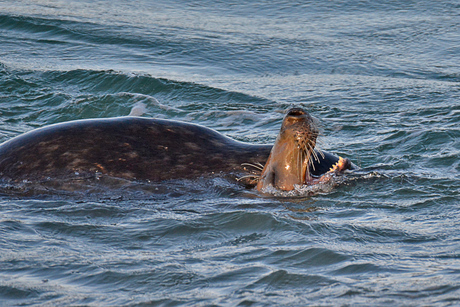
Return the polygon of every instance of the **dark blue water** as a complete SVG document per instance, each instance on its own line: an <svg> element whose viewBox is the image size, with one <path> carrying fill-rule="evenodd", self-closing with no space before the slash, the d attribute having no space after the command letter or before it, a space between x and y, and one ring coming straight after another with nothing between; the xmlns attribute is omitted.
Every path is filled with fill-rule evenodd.
<svg viewBox="0 0 460 307"><path fill-rule="evenodd" d="M128 115L134 107L145 106L145 116L180 120L205 125L236 139L254 143L273 143L286 108L300 105L321 121L320 148L348 157L363 169L334 187L328 187L311 196L267 197L219 178L151 184L128 182L90 182L76 191L37 185L0 186L0 305L99 306L103 305L224 306L376 306L455 306L460 304L460 6L459 1L268 1L264 2L194 1L23 1L0 1L0 142L43 125L77 119Z"/></svg>

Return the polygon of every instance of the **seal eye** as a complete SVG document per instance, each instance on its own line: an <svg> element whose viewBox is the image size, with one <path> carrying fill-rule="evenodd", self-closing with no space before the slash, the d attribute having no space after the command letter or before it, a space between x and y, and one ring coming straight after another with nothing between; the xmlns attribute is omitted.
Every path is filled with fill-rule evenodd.
<svg viewBox="0 0 460 307"><path fill-rule="evenodd" d="M288 111L287 116L301 116L306 114L306 113L303 109L299 108L293 108Z"/></svg>

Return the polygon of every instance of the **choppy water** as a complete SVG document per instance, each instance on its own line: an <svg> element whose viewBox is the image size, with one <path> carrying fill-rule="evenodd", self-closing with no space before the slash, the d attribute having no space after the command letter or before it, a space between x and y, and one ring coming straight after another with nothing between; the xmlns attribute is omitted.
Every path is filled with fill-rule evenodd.
<svg viewBox="0 0 460 307"><path fill-rule="evenodd" d="M321 148L346 156L363 168L359 176L327 192L308 197L278 198L264 197L221 179L172 182L156 185L126 183L108 190L95 181L79 193L3 186L0 198L0 305L110 305L265 306L410 305L452 306L460 304L460 127L460 6L458 1L243 1L37 1L0 1L0 141L37 127L73 119L127 115L138 102L146 105L146 116L181 120L202 124L239 140L257 143L274 142L285 108L301 105L322 122Z"/></svg>

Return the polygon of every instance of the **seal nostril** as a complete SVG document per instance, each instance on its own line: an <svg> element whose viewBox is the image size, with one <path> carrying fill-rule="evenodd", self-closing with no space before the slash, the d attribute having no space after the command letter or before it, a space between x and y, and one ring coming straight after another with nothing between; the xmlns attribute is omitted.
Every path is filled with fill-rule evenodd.
<svg viewBox="0 0 460 307"><path fill-rule="evenodd" d="M293 108L289 110L287 114L289 116L301 116L307 114L306 111L305 111L301 108Z"/></svg>

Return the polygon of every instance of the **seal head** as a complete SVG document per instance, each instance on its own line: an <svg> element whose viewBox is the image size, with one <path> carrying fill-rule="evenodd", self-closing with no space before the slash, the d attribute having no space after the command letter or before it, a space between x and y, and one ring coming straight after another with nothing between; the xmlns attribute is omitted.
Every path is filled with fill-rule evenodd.
<svg viewBox="0 0 460 307"><path fill-rule="evenodd" d="M320 183L330 179L330 174L353 168L351 162L347 159L339 158L333 165L329 165L329 171L315 175L312 173L317 173L315 167L325 158L321 151L315 150L316 141L318 136L318 129L313 118L307 112L300 108L294 108L289 110L283 121L280 132L271 151L270 155L262 171L257 187L259 191L269 186L272 186L277 189L287 191L293 190L295 185L310 185ZM317 156L322 154L322 158Z"/></svg>
<svg viewBox="0 0 460 307"><path fill-rule="evenodd" d="M314 151L318 134L318 130L313 119L307 112L300 108L294 108L289 110L283 121L280 132L271 151L270 155L266 163L257 186L258 190L270 185L282 190L293 190L295 184L301 184L306 182L310 178L309 167Z"/></svg>

